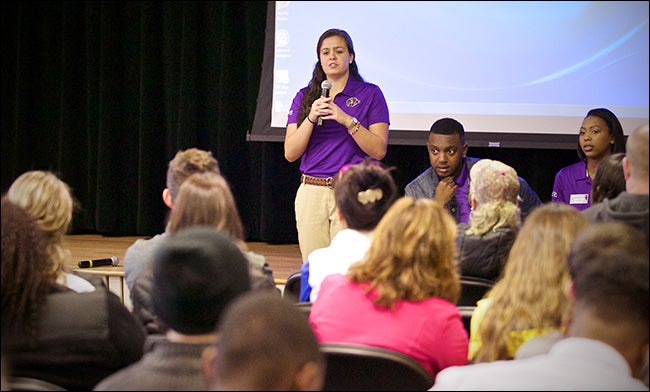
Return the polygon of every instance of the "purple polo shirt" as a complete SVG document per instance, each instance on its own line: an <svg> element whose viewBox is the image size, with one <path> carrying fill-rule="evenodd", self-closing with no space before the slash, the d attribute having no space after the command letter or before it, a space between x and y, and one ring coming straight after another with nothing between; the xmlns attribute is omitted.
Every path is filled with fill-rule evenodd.
<svg viewBox="0 0 650 392"><path fill-rule="evenodd" d="M347 127L338 123L334 120L324 120L322 126L315 125L307 147L301 158L300 169L302 173L316 177L333 177L344 164L355 164L361 162L367 155L357 144L348 132ZM345 112L351 116L356 117L363 126L367 128L373 124L381 122L389 123L389 114L387 104L382 92L378 86L370 83L358 81L350 77L343 91L336 95L333 102ZM295 96L288 114L287 124L297 123L300 106L307 87L303 87Z"/></svg>
<svg viewBox="0 0 650 392"><path fill-rule="evenodd" d="M591 178L586 175L586 162L582 161L562 168L558 171L555 177L551 199L552 202L558 202L570 205L581 211L587 209L591 204L591 192L592 182Z"/></svg>
<svg viewBox="0 0 650 392"><path fill-rule="evenodd" d="M469 191L469 171L466 163L463 163L461 171L457 178L454 181L457 186L455 194L458 206L458 213L459 223L469 223L469 220L471 209L470 203L468 195Z"/></svg>

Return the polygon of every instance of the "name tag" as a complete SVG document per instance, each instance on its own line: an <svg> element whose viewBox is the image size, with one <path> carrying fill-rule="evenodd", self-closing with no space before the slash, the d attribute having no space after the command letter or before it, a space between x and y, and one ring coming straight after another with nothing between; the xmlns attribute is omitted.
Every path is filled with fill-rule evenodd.
<svg viewBox="0 0 650 392"><path fill-rule="evenodd" d="M570 203L568 204L588 204L589 198L589 194L571 194L570 197Z"/></svg>

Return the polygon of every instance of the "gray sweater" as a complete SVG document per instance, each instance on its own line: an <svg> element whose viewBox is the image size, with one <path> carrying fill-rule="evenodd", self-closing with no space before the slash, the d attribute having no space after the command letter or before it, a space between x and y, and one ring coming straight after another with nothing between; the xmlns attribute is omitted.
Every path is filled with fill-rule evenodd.
<svg viewBox="0 0 650 392"><path fill-rule="evenodd" d="M201 357L203 350L210 344L206 343L197 344L179 343L170 342L166 338L156 339L141 360L115 373L101 381L93 390L100 391L123 390L180 390L184 391L195 390L207 390L208 388L201 370Z"/></svg>

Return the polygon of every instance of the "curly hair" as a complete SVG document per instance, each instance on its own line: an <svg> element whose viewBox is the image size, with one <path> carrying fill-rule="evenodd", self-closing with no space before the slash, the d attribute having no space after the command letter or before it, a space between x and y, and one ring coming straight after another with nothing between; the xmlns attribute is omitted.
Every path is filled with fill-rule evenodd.
<svg viewBox="0 0 650 392"><path fill-rule="evenodd" d="M483 235L498 228L505 227L517 232L520 225L520 211L517 205L518 195L520 184L516 171L511 167L497 160L481 159L470 168L470 195L476 200L477 208L471 212L470 227L467 231L467 234Z"/></svg>
<svg viewBox="0 0 650 392"><path fill-rule="evenodd" d="M511 332L516 331L537 330L541 332L549 328L560 329L571 304L564 292L565 285L570 278L567 259L572 241L578 232L589 224L587 220L576 208L560 203L548 203L533 210L524 223L513 244L501 278L485 296L492 300L478 328L481 344L473 358L472 362L488 362L504 359L512 359L508 353L508 346L511 342Z"/></svg>
<svg viewBox="0 0 650 392"><path fill-rule="evenodd" d="M7 197L3 197L1 204L2 231L1 235L2 269L2 342L18 334L22 335L26 333L33 343L37 335L38 319L38 312L55 283L58 275L56 268L46 268L51 262L47 254L48 240L47 236L32 215L20 206L10 201Z"/></svg>
<svg viewBox="0 0 650 392"><path fill-rule="evenodd" d="M10 201L22 207L37 220L40 227L46 232L49 241L47 251L52 263L50 265L52 269L60 272L71 257L69 250L64 245L64 237L68 232L73 217L73 213L77 206L68 185L51 172L47 171L34 170L23 173L12 183L6 195Z"/></svg>
<svg viewBox="0 0 650 392"><path fill-rule="evenodd" d="M458 301L460 294L460 284L455 241L457 233L457 225L455 220L443 206L431 199L414 199L410 197L401 197L391 206L377 225L372 242L364 260L353 264L349 267L347 275L350 280L357 283L368 283L367 293L376 289L378 296L373 302L379 306L392 308L397 300L417 301L433 297L439 297L453 303Z"/></svg>
<svg viewBox="0 0 650 392"><path fill-rule="evenodd" d="M189 148L177 152L174 158L169 162L166 181L166 186L171 194L172 200L175 200L181 185L191 174L202 172L212 172L220 175L219 162L213 157L212 152L203 150L196 148Z"/></svg>

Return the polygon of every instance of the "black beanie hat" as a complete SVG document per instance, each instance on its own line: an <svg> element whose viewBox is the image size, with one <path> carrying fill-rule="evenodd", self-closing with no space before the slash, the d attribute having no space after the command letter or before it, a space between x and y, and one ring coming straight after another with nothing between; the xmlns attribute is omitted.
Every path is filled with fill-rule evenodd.
<svg viewBox="0 0 650 392"><path fill-rule="evenodd" d="M239 249L230 235L211 226L195 226L177 231L157 248L154 256L153 269L152 302L154 311L161 321L175 331L185 334L202 334L214 331L224 308L233 299L251 288L247 259Z"/></svg>

